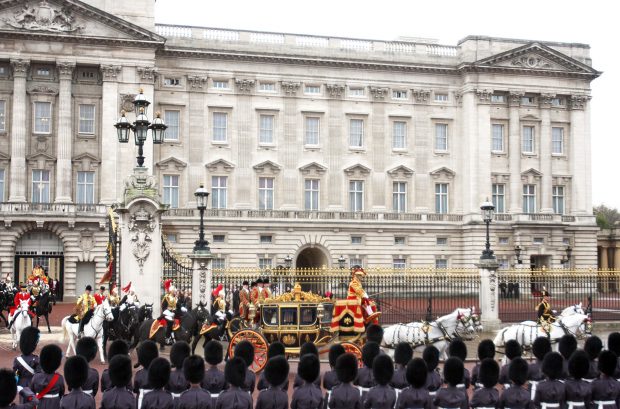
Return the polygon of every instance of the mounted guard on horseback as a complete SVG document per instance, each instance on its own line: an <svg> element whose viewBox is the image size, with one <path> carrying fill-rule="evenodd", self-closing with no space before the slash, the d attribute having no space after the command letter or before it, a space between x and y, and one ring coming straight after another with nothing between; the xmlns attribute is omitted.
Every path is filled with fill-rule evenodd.
<svg viewBox="0 0 620 409"><path fill-rule="evenodd" d="M8 328L10 329L17 314L15 313L21 311L27 304L27 312L31 319L35 316L31 309L32 304L35 298L28 292L28 288L26 284L22 283L20 285L20 292L16 294L14 298L13 305L9 312L9 323Z"/></svg>
<svg viewBox="0 0 620 409"><path fill-rule="evenodd" d="M161 308L162 314L159 319L159 323L166 328L166 334L165 338L166 344L171 345L174 343L173 335L173 331L176 331L180 325L179 315L177 312L177 307L178 299L176 293L176 289L172 282L172 279L167 279L164 283L165 294L162 300Z"/></svg>
<svg viewBox="0 0 620 409"><path fill-rule="evenodd" d="M556 318L549 302L550 294L549 292L544 286L540 294L542 298L540 303L536 307L537 314L537 318L538 322L546 333L548 334L550 333L551 325L556 319Z"/></svg>
<svg viewBox="0 0 620 409"><path fill-rule="evenodd" d="M91 295L92 287L90 284L85 287L85 292L80 296L76 302L75 313L69 318L69 322L74 323L79 323L78 334L78 338L81 338L84 330L84 325L89 322L90 318L92 318L94 310L96 306L95 298Z"/></svg>

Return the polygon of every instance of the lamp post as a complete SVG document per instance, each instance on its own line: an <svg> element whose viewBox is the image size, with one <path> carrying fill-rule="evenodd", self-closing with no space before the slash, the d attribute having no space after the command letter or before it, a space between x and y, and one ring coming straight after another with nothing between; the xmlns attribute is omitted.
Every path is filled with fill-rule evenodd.
<svg viewBox="0 0 620 409"><path fill-rule="evenodd" d="M516 245L514 249L517 264L522 264L522 260L521 256L522 248L518 245Z"/></svg>
<svg viewBox="0 0 620 409"><path fill-rule="evenodd" d="M285 268L288 270L290 270L292 266L292 258L288 254L284 259L285 264Z"/></svg>
<svg viewBox="0 0 620 409"><path fill-rule="evenodd" d="M486 225L486 238L485 249L482 253L481 260L494 260L495 258L494 254L490 247L490 239L489 232L490 224L492 220L495 208L495 206L487 199L481 206L481 208L483 219Z"/></svg>
<svg viewBox="0 0 620 409"><path fill-rule="evenodd" d="M342 254L338 259L338 264L340 269L344 269L345 267L346 260Z"/></svg>
<svg viewBox="0 0 620 409"><path fill-rule="evenodd" d="M143 146L147 138L148 129L152 131L153 144L162 144L167 126L161 118L159 112L156 113L156 117L152 123L148 120L147 114L150 103L143 94L143 90L141 88L139 94L135 97L133 102L136 118L132 125L125 115L125 111L121 111L121 116L115 125L117 132L118 141L121 143L128 143L129 139L129 130L133 131L135 144L138 146L137 164L140 169L144 166Z"/></svg>
<svg viewBox="0 0 620 409"><path fill-rule="evenodd" d="M566 258L563 258L561 261L564 266L564 268L570 268L570 265L573 248L569 245L568 244L565 250L566 254Z"/></svg>
<svg viewBox="0 0 620 409"><path fill-rule="evenodd" d="M194 253L210 253L210 249L208 246L209 244L204 235L204 213L207 207L207 200L209 193L201 183L199 188L194 192L197 202L197 208L200 213L200 222L199 239L195 243L194 249Z"/></svg>

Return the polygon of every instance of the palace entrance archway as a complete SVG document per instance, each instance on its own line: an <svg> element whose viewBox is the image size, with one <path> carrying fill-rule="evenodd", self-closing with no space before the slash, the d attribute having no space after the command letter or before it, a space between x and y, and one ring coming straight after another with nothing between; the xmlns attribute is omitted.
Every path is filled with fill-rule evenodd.
<svg viewBox="0 0 620 409"><path fill-rule="evenodd" d="M325 251L315 245L314 247L308 247L301 250L297 256L295 263L295 268L320 268L324 266L329 268L329 263L327 255Z"/></svg>
<svg viewBox="0 0 620 409"><path fill-rule="evenodd" d="M18 284L26 281L35 266L40 265L57 284L55 291L57 300L62 300L64 285L64 247L61 239L55 233L45 230L34 230L25 233L17 242L15 247L14 276L14 283Z"/></svg>

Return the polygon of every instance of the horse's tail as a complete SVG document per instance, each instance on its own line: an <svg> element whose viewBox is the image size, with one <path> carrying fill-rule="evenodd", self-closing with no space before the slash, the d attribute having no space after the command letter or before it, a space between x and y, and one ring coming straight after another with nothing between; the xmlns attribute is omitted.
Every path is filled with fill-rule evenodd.
<svg viewBox="0 0 620 409"><path fill-rule="evenodd" d="M66 324L69 318L70 317L64 317L61 322L62 329L63 335L63 342L67 342L68 338L68 333Z"/></svg>
<svg viewBox="0 0 620 409"><path fill-rule="evenodd" d="M493 342L494 342L495 346L498 347L504 346L505 339L504 338L506 328L502 328L497 334Z"/></svg>

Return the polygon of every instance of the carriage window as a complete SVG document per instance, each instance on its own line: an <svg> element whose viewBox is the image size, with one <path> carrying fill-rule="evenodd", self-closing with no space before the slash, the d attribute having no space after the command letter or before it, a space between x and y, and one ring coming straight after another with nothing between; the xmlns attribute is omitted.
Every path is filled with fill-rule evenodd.
<svg viewBox="0 0 620 409"><path fill-rule="evenodd" d="M262 311L263 319L263 323L266 325L276 325L278 324L278 320L277 307L263 307Z"/></svg>
<svg viewBox="0 0 620 409"><path fill-rule="evenodd" d="M333 304L331 303L324 303L323 306L324 310L324 314L322 319L322 323L331 323L332 315L333 317Z"/></svg>
<svg viewBox="0 0 620 409"><path fill-rule="evenodd" d="M311 325L315 323L316 321L316 308L314 307L302 307L301 310L300 314L301 316L300 325Z"/></svg>
<svg viewBox="0 0 620 409"><path fill-rule="evenodd" d="M291 308L281 308L281 325L297 325L297 309L298 308L295 307Z"/></svg>

